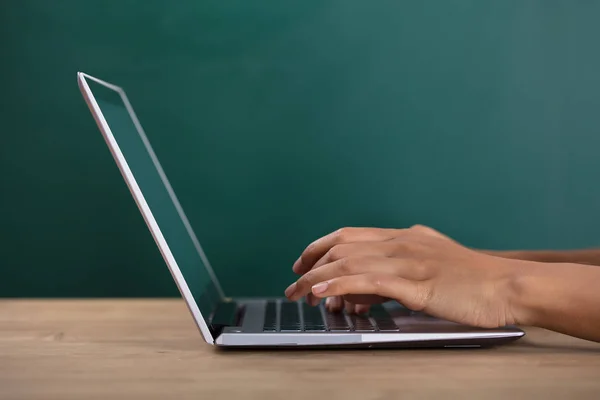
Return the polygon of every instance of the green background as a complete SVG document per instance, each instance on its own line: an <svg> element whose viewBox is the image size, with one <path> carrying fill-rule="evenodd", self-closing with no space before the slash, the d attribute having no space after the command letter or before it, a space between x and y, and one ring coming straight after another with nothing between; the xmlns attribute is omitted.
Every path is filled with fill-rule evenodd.
<svg viewBox="0 0 600 400"><path fill-rule="evenodd" d="M77 88L76 72L81 70L124 87L208 255L230 295L280 294L292 277L290 267L303 248L314 239L343 225L402 227L415 223L430 224L470 246L493 248L571 248L597 245L600 232L600 156L600 1L349 1L217 0L145 1L5 0L0 3L1 64L0 85L0 190L0 296L177 296L176 288Z"/></svg>

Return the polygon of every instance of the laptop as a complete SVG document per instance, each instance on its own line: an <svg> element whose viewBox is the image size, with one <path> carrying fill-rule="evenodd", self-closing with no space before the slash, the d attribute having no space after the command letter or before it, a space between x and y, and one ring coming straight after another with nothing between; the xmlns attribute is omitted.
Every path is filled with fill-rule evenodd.
<svg viewBox="0 0 600 400"><path fill-rule="evenodd" d="M257 348L402 348L425 347L478 347L504 344L521 338L525 333L517 327L510 326L494 329L484 329L457 324L412 311L394 302L373 306L368 314L359 316L340 312L328 312L322 304L312 307L304 301L290 302L282 294L281 298L231 298L226 295L173 190L123 89L113 84L80 72L77 76L79 88L119 169L202 336L207 343L223 349Z"/></svg>

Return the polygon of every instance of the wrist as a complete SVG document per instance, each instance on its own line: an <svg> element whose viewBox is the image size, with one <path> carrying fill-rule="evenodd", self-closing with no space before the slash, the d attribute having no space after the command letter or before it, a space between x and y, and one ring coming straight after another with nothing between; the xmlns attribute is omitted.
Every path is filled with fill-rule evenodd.
<svg viewBox="0 0 600 400"><path fill-rule="evenodd" d="M508 301L510 313L514 324L519 325L530 326L535 325L533 322L535 318L529 299L535 295L531 294L536 290L535 287L536 283L530 272L525 270L522 267L515 270L510 282L509 299Z"/></svg>
<svg viewBox="0 0 600 400"><path fill-rule="evenodd" d="M511 324L526 326L534 326L586 339L600 342L600 321L597 310L600 303L600 272L596 266L567 263L545 263L521 261L516 262L522 265L516 267L511 280L509 295L508 308Z"/></svg>
<svg viewBox="0 0 600 400"><path fill-rule="evenodd" d="M516 261L521 265L515 270L511 284L510 309L516 325L533 326L545 328L550 328L552 324L559 316L560 305L569 299L569 277L578 273L578 265L573 264L551 263L528 261Z"/></svg>
<svg viewBox="0 0 600 400"><path fill-rule="evenodd" d="M509 305L514 324L526 326L542 326L546 307L555 299L548 298L550 291L548 290L554 286L552 270L543 263L520 260L516 261L519 265L514 269L510 287Z"/></svg>

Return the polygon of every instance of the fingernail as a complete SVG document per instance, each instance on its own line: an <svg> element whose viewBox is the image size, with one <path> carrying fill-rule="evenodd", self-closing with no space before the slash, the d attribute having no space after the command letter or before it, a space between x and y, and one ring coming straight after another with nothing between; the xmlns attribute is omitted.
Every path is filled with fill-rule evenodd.
<svg viewBox="0 0 600 400"><path fill-rule="evenodd" d="M285 296L288 297L288 298L292 296L296 290L296 286L297 286L296 282L295 282L289 286L285 291Z"/></svg>
<svg viewBox="0 0 600 400"><path fill-rule="evenodd" d="M315 295L316 294L322 293L326 291L328 287L328 282L323 282L312 286L312 291Z"/></svg>
<svg viewBox="0 0 600 400"><path fill-rule="evenodd" d="M292 269L294 271L292 272L298 273L299 268L300 269L302 262L301 263L301 258L298 258L293 265Z"/></svg>

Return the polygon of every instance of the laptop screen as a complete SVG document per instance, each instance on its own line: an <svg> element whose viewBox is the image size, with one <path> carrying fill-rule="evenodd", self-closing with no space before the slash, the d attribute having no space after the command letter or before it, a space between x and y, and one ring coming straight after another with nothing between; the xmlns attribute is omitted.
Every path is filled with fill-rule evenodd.
<svg viewBox="0 0 600 400"><path fill-rule="evenodd" d="M206 259L173 193L169 191L168 182L152 150L143 130L139 130L120 93L90 79L86 80L105 119L162 233L193 297L206 322L220 298L219 290L211 277L211 271Z"/></svg>

